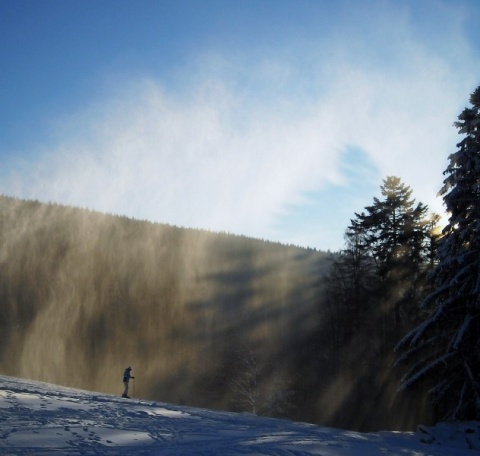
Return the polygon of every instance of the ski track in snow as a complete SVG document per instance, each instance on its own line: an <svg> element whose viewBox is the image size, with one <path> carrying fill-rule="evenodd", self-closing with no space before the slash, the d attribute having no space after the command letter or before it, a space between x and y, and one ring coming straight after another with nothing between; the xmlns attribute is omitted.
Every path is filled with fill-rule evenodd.
<svg viewBox="0 0 480 456"><path fill-rule="evenodd" d="M304 455L339 456L386 456L452 456L480 454L480 451L468 449L469 446L480 449L480 423L475 422L454 426L423 427L423 431L416 433L360 433L249 415L214 411L133 399L126 399L48 384L0 376L0 455L48 455L52 454L85 455L251 455L296 456Z"/></svg>

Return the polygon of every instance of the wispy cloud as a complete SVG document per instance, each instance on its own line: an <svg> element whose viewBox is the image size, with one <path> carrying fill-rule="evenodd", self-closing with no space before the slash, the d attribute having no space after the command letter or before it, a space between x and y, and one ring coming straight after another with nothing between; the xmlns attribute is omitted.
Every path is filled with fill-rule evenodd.
<svg viewBox="0 0 480 456"><path fill-rule="evenodd" d="M203 57L182 72L178 84L173 88L152 75L113 90L111 95L69 121L65 137L38 162L23 170L20 182L11 180L2 184L2 191L10 194L12 188L21 196L62 202L167 223L226 231L311 245L321 248L340 247L341 231L335 245L323 245L311 236L278 231L278 221L288 216L290 208L303 204L306 193L350 186L342 164L347 148L362 149L379 172L378 186L385 175L397 175L413 188L418 199L439 210L440 204L435 198L448 157L457 140L452 124L476 82L473 77L478 67L468 61L468 48L464 48L465 61L459 60L459 53L442 55L431 44L415 39L407 16L393 30L378 26L367 38L334 37L291 46L282 52L251 56L247 54L232 56L213 54ZM362 207L350 207L354 198L336 202L352 212ZM385 44L377 41L388 37L392 41ZM335 219L336 207L331 207L331 217ZM75 125L79 130L71 138Z"/></svg>

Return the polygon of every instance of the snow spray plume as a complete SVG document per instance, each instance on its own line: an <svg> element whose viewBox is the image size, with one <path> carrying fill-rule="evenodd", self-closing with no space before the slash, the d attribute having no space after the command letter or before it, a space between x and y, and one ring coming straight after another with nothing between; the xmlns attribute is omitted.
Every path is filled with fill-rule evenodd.
<svg viewBox="0 0 480 456"><path fill-rule="evenodd" d="M2 325L5 334L0 357L2 371L7 374L113 393L121 391L121 371L132 362L141 381L136 395L174 402L229 408L228 378L222 378L212 395L212 385L219 381L219 372L236 346L241 343L254 347L260 360L279 359L292 343L312 331L314 326L309 315L315 303L314 283L323 257L320 253L245 238L156 224L55 205L1 198L0 203L2 229L0 290L2 303L6 308ZM221 373L227 377L236 369L232 366ZM284 363L279 369L288 371Z"/></svg>

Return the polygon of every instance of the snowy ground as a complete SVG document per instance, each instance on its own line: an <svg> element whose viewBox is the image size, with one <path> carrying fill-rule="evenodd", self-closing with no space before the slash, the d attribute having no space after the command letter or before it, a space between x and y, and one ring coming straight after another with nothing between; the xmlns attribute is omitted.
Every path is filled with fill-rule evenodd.
<svg viewBox="0 0 480 456"><path fill-rule="evenodd" d="M451 456L480 454L480 423L474 422L455 425L440 425L413 433L382 432L365 434L285 421L224 412L218 412L106 395L71 389L48 384L0 376L0 454L11 455L29 454L42 455L52 454L87 455L269 455L293 456L306 455L339 456L349 455L362 456L390 455L397 456L413 455L418 456L434 455Z"/></svg>

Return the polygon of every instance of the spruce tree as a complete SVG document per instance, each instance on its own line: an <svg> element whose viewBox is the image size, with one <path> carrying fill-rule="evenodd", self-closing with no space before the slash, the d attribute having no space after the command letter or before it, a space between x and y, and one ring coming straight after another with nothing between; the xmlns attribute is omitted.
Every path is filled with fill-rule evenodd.
<svg viewBox="0 0 480 456"><path fill-rule="evenodd" d="M377 295L378 303L375 316L379 321L378 326L382 329L384 350L390 351L406 325L411 327L412 316L417 316L419 299L416 295L417 286L416 282L428 257L428 223L425 217L428 207L412 198L412 190L397 177L388 175L381 187L382 199L374 198L373 205L365 207L366 212L356 213L356 219L352 220L346 233L362 233L362 249L376 263L376 272L380 280Z"/></svg>
<svg viewBox="0 0 480 456"><path fill-rule="evenodd" d="M359 229L365 233L365 247L377 261L380 276L385 277L402 264L416 265L422 262L425 258L427 231L425 217L428 208L421 203L415 204L410 187L401 182L400 178L393 176L388 176L383 182L381 189L383 199L375 198L373 205L365 207L367 213L356 214L356 220L352 220L349 230L355 231Z"/></svg>
<svg viewBox="0 0 480 456"><path fill-rule="evenodd" d="M431 386L432 399L443 415L443 419L456 420L480 419L480 85L470 97L472 108L466 108L459 116L455 126L464 138L457 146L458 150L449 156L449 164L444 173L446 177L441 191L446 208L450 216L437 250L438 259L431 275L434 288L421 305L428 315L415 329L407 334L398 344L397 349L404 351L399 361L409 360L412 365L403 382L403 388L407 388L421 379L429 379Z"/></svg>

